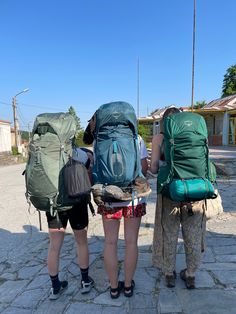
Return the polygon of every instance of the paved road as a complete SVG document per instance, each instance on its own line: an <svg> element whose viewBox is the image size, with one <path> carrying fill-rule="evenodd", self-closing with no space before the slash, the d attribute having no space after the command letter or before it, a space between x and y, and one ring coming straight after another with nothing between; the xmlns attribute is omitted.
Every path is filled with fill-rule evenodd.
<svg viewBox="0 0 236 314"><path fill-rule="evenodd" d="M69 228L63 248L60 268L62 276L69 280L69 289L56 301L48 301L48 295L50 284L47 272L46 263L48 240L46 221L43 214L43 229L40 233L37 213L27 211L27 204L24 197L24 178L21 174L25 165L17 165L0 168L0 271L0 313L9 314L50 313L65 314L82 313L116 314L121 313L150 314L178 313L193 314L236 314L236 177L219 179L219 187L223 201L225 212L218 217L208 222L207 241L208 246L201 267L196 276L196 289L192 291L187 290L178 275L176 289L166 289L160 272L152 266L151 257L151 248L155 207L155 179L150 180L154 191L149 199L148 213L143 219L140 231L139 244L139 258L137 270L135 276L136 285L135 294L132 298L128 299L123 296L116 300L110 299L107 289L108 281L103 267L102 252L104 238L100 216L90 217L89 236L89 242L91 255L90 260L91 275L95 278L96 286L90 294L85 296L80 293L80 274L76 264L75 247L71 230ZM183 242L180 237L178 246L177 263L177 273L185 267ZM123 272L123 256L124 237L121 229L119 256L122 278Z"/></svg>

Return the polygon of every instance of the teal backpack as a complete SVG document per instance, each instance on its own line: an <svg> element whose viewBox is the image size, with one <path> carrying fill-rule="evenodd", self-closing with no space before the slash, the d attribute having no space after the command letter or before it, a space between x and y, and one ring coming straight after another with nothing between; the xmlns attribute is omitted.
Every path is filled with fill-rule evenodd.
<svg viewBox="0 0 236 314"><path fill-rule="evenodd" d="M216 172L214 164L209 160L208 135L206 124L204 118L198 114L190 112L181 112L170 115L164 119L164 139L163 143L165 160L164 165L160 167L157 180L157 191L175 201L179 201L188 202L217 197L212 183L216 181Z"/></svg>
<svg viewBox="0 0 236 314"><path fill-rule="evenodd" d="M134 109L130 104L118 101L120 102L113 102L102 105L96 112L96 126L94 135L95 141L94 149L95 163L93 169L93 180L94 184L99 183L107 185L115 185L121 187L126 187L133 183L133 182L137 176L142 176L138 139L137 120Z"/></svg>
<svg viewBox="0 0 236 314"><path fill-rule="evenodd" d="M77 200L68 197L65 186L63 174L64 170L72 155L72 149L73 141L76 131L76 123L74 117L68 113L45 113L37 116L35 120L32 132L32 138L29 144L29 156L25 171L26 193L26 197L28 202L33 204L36 209L50 212L54 217L57 211L70 209Z"/></svg>

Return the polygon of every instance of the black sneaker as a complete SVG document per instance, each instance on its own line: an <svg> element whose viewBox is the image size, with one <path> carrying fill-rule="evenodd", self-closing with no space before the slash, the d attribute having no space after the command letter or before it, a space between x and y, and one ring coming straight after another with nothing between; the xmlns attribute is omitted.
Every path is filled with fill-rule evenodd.
<svg viewBox="0 0 236 314"><path fill-rule="evenodd" d="M61 285L59 290L55 290L54 288L51 288L50 291L49 299L51 300L55 300L59 298L62 293L68 286L68 281L61 281Z"/></svg>
<svg viewBox="0 0 236 314"><path fill-rule="evenodd" d="M94 286L94 281L90 276L88 277L89 281L87 282L86 282L82 280L81 281L81 293L84 294L89 293Z"/></svg>

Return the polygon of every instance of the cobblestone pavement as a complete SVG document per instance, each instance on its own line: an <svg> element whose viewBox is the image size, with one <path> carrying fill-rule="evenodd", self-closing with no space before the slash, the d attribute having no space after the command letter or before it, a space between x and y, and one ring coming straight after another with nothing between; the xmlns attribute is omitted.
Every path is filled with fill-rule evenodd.
<svg viewBox="0 0 236 314"><path fill-rule="evenodd" d="M89 234L90 262L90 273L97 284L89 295L81 295L80 290L80 273L76 263L75 246L71 229L68 229L62 251L60 269L61 278L66 278L69 282L69 287L57 301L49 301L48 296L50 285L46 264L48 241L47 226L44 214L42 214L42 231L39 230L38 214L34 212L28 213L24 193L24 178L21 174L25 165L15 165L0 168L0 272L0 313L9 314L50 313L65 314L82 313L95 313L110 314L123 313L148 314L155 313L162 314L166 313L217 314L236 314L236 177L226 178L221 178L218 183L222 198L225 212L216 218L208 221L207 234L207 249L203 258L202 264L196 276L196 290L188 291L179 277L179 271L185 267L183 243L179 238L177 261L177 283L175 288L171 289L166 288L162 277L158 269L152 267L151 256L151 249L155 208L155 179L151 180L153 191L148 201L148 213L143 218L140 230L139 243L139 259L135 276L136 285L134 296L129 299L122 295L119 299L113 300L109 297L107 276L104 271L102 254L104 238L100 216L90 217ZM120 275L121 279L123 275L124 242L123 230L121 225L119 248Z"/></svg>

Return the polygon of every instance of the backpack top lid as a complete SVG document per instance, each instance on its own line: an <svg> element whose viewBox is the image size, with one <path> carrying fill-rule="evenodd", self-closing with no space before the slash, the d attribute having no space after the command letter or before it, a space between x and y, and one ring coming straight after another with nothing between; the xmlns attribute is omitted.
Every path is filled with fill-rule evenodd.
<svg viewBox="0 0 236 314"><path fill-rule="evenodd" d="M36 117L33 128L33 133L37 132L38 127L41 126L47 126L53 129L53 130L58 136L61 142L65 142L65 141L74 137L76 132L76 122L74 117L69 113L66 113L61 112L57 113L46 113L40 114Z"/></svg>
<svg viewBox="0 0 236 314"><path fill-rule="evenodd" d="M205 120L202 116L196 113L188 112L180 112L171 115L165 118L164 123L164 136L168 138L173 138L177 137L186 132L195 132L202 135L203 137L207 138L208 134L206 125Z"/></svg>
<svg viewBox="0 0 236 314"><path fill-rule="evenodd" d="M134 131L136 135L138 133L137 128L137 120L136 115L134 109L129 103L120 101L116 101L101 105L97 111L96 112L96 134L102 126L111 126L121 124L125 125L125 124L129 125Z"/></svg>

